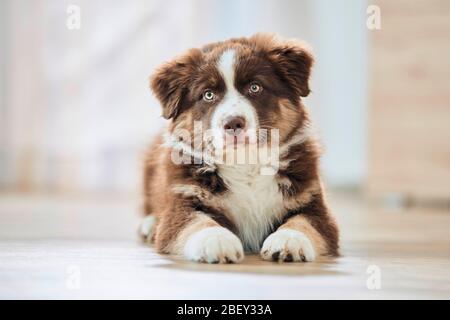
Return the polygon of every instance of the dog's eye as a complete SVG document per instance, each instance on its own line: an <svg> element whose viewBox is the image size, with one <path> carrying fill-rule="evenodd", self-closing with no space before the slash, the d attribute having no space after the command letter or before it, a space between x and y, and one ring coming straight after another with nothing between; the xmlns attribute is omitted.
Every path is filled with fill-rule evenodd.
<svg viewBox="0 0 450 320"><path fill-rule="evenodd" d="M259 84L255 83L251 84L249 88L249 92L253 94L258 93L262 90L262 88Z"/></svg>
<svg viewBox="0 0 450 320"><path fill-rule="evenodd" d="M203 94L203 100L208 101L206 102L210 102L214 100L215 99L215 95L213 91L209 89L207 89Z"/></svg>

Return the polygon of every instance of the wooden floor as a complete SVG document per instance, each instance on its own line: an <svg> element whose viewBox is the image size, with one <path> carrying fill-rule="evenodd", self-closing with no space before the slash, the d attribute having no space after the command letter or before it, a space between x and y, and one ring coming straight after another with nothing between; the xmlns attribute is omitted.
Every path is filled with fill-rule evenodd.
<svg viewBox="0 0 450 320"><path fill-rule="evenodd" d="M371 205L352 194L337 193L329 195L342 229L342 257L304 264L280 264L261 261L258 256L249 256L240 265L206 265L182 261L178 258L157 255L153 249L138 242L135 231L138 221L138 200L113 197L100 197L93 199L46 196L25 196L6 194L0 195L0 298L7 299L123 298L128 299L279 299L379 299L450 298L450 213L448 209L417 208L412 210L386 209ZM370 289L366 283L376 275L367 272L380 270L380 289Z"/></svg>

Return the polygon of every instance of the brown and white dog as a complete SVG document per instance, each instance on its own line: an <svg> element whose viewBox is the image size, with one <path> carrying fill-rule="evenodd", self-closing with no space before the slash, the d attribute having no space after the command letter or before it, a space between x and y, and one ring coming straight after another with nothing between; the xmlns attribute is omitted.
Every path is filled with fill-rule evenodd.
<svg viewBox="0 0 450 320"><path fill-rule="evenodd" d="M302 42L283 40L271 34L257 34L248 38L239 38L210 44L198 49L193 49L158 68L151 78L151 88L161 104L164 118L170 119L167 132L157 137L146 157L144 179L146 217L141 226L141 233L149 241L153 242L160 253L179 254L190 260L211 263L240 262L245 253L260 253L263 259L281 261L312 261L321 255L338 256L338 227L326 204L318 167L319 154L317 145L309 130L309 118L301 99L309 94L309 78L314 56ZM257 153L261 150L260 143L270 145L266 150L277 150L277 162L272 155L265 158L257 156L253 162L222 161L225 153L227 160L231 151L241 150L247 157L251 152L249 147L256 145ZM199 134L198 126L210 134ZM266 134L272 131L277 134Z"/></svg>

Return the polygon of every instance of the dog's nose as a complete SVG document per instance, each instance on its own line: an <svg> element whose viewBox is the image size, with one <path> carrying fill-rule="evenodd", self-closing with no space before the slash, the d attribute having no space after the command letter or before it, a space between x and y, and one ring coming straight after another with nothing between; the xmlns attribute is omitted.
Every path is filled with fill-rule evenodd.
<svg viewBox="0 0 450 320"><path fill-rule="evenodd" d="M241 130L245 130L246 126L246 121L244 117L240 116L232 116L234 117L229 117L225 119L223 128L224 128L225 131L230 130L235 130L233 131Z"/></svg>

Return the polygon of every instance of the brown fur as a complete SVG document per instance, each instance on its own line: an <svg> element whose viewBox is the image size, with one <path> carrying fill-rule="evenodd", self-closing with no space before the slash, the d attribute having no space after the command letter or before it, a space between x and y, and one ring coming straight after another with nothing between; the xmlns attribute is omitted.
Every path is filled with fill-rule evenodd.
<svg viewBox="0 0 450 320"><path fill-rule="evenodd" d="M171 120L167 131L172 133L181 128L193 131L193 120L201 121L207 130L215 106L223 97L225 83L214 65L226 49L233 48L239 55L239 62L236 68L235 87L243 94L248 91L248 79L257 79L265 88L259 96L249 97L258 115L261 128L279 128L282 143L288 142L301 129L309 126L309 118L300 98L308 95L310 91L308 82L313 62L312 54L303 44L293 41L284 41L268 34L258 34L249 38L240 38L211 44L199 49L193 49L160 67L151 78L151 89L161 103L164 117ZM154 240L157 250L164 253L179 253L188 235L206 226L219 225L235 232L235 224L218 199L223 194L229 191L217 172L203 163L174 164L171 160L171 149L162 145L163 139L160 135L150 148L146 158L144 176L145 213L157 216L157 226ZM338 255L338 228L326 205L320 180L318 165L319 152L315 141L309 139L304 142L292 145L280 160L288 164L281 168L276 177L285 202L285 209L280 228L291 227L303 232L309 236L321 255ZM218 94L217 100L210 105L201 100L201 96L205 88L213 88Z"/></svg>

